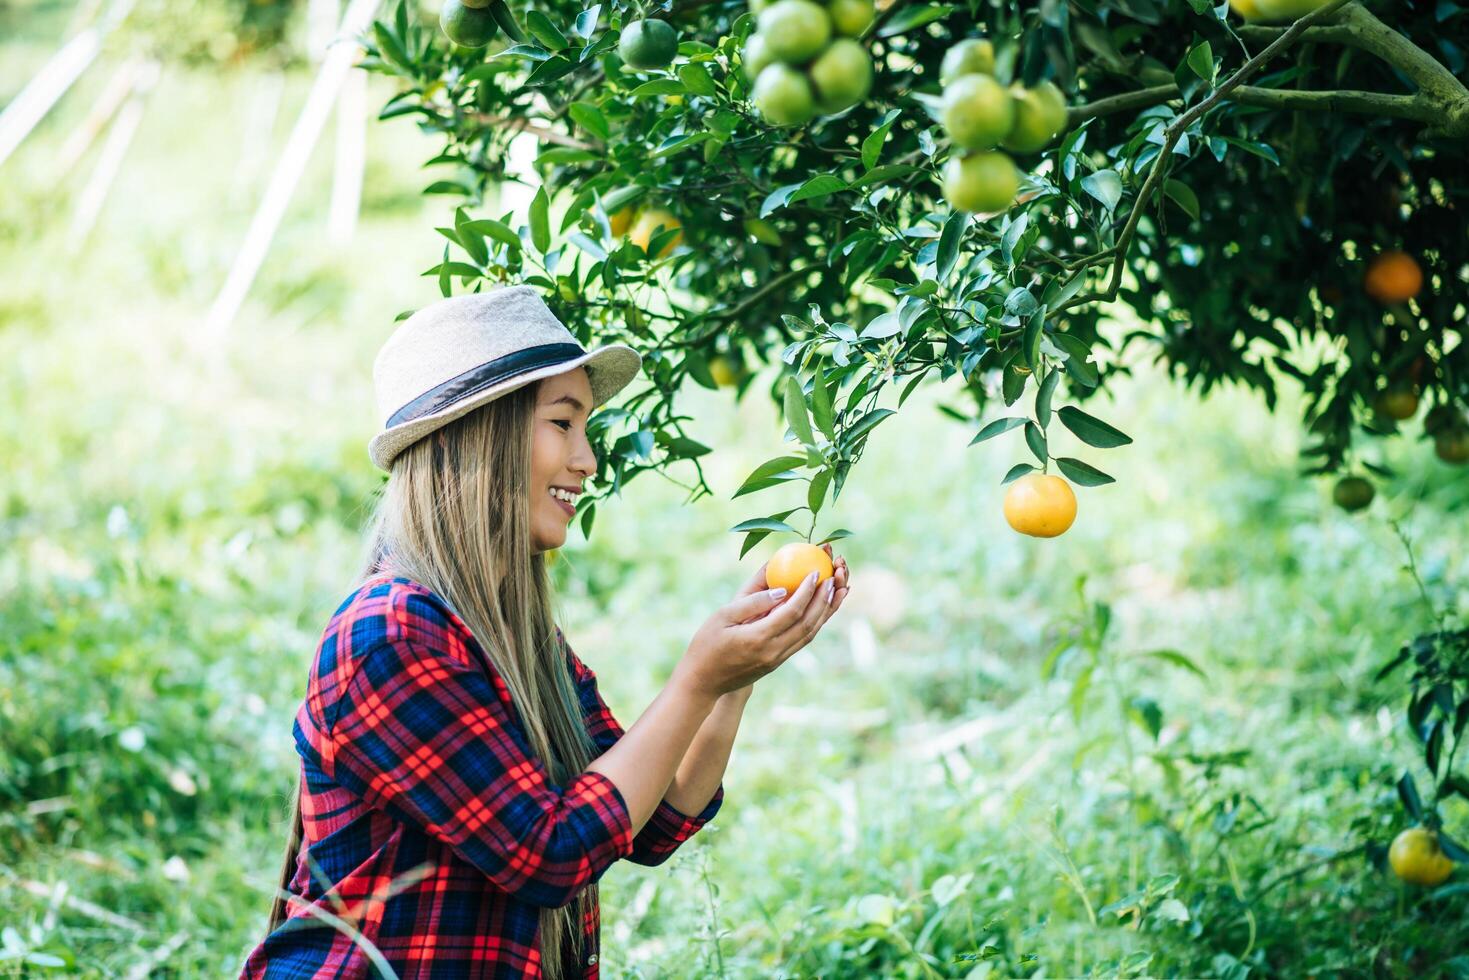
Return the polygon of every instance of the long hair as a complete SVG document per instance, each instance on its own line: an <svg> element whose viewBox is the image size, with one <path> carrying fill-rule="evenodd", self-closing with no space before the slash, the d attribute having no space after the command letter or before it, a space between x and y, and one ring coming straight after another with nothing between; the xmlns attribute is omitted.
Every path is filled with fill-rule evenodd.
<svg viewBox="0 0 1469 980"><path fill-rule="evenodd" d="M595 756L573 680L556 641L551 592L542 555L532 553L530 517L532 427L539 383L531 383L496 399L411 444L395 460L368 523L367 542L356 585L384 573L407 576L443 597L468 627L509 688L533 750L557 785L564 785L581 773ZM563 908L540 910L540 946L543 972L552 979L567 976L582 959L582 923L599 898L593 883ZM288 891L296 872L302 837L299 773L292 826L282 868L281 888ZM273 932L286 917L286 899L277 895L269 920Z"/></svg>

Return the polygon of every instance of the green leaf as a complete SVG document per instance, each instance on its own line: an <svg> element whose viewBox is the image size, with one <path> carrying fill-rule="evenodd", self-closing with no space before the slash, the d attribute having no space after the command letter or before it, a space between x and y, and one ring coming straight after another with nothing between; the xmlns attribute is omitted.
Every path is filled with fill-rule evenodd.
<svg viewBox="0 0 1469 980"><path fill-rule="evenodd" d="M587 102L579 101L571 104L568 109L568 113L576 123L592 135L604 141L610 139L610 129L604 113L596 106Z"/></svg>
<svg viewBox="0 0 1469 980"><path fill-rule="evenodd" d="M1423 805L1413 777L1411 773L1404 773L1397 784L1398 795L1406 810L1415 821L1419 822L1423 821Z"/></svg>
<svg viewBox="0 0 1469 980"><path fill-rule="evenodd" d="M801 383L795 376L789 376L787 380L784 398L784 409L786 420L799 440L805 445L815 447L815 441L810 424L808 411Z"/></svg>
<svg viewBox="0 0 1469 980"><path fill-rule="evenodd" d="M527 42L527 37L504 0L493 0L488 8L500 27L512 40L522 43Z"/></svg>
<svg viewBox="0 0 1469 980"><path fill-rule="evenodd" d="M821 510L832 475L831 470L822 470L814 476L808 489L807 505L814 516Z"/></svg>
<svg viewBox="0 0 1469 980"><path fill-rule="evenodd" d="M820 174L808 180L797 189L787 200L786 204L793 204L803 201L824 197L847 188L847 183L838 176L831 174Z"/></svg>
<svg viewBox="0 0 1469 980"><path fill-rule="evenodd" d="M851 426L844 434L844 442L849 446L855 443L859 438L867 433L878 424L895 413L893 409L880 408L868 413Z"/></svg>
<svg viewBox="0 0 1469 980"><path fill-rule="evenodd" d="M1025 439L1028 446L1043 466L1049 458L1045 435L1035 422L1027 420L1025 426Z"/></svg>
<svg viewBox="0 0 1469 980"><path fill-rule="evenodd" d="M818 428L831 441L835 441L834 413L830 394L818 371L814 380L812 395L812 414Z"/></svg>
<svg viewBox="0 0 1469 980"><path fill-rule="evenodd" d="M530 205L529 212L529 218L533 243L538 251L544 255L550 249L549 210L549 198L543 184L538 190Z"/></svg>
<svg viewBox="0 0 1469 980"><path fill-rule="evenodd" d="M878 37L890 37L945 17L956 8L946 4L910 5L888 21L876 32Z"/></svg>
<svg viewBox="0 0 1469 980"><path fill-rule="evenodd" d="M946 222L942 231L937 251L936 267L936 276L939 283L947 283L958 260L960 246L963 236L969 225L971 214L966 211L956 211Z"/></svg>
<svg viewBox="0 0 1469 980"><path fill-rule="evenodd" d="M783 521L767 518L757 518L742 522L729 530L733 532L741 532L755 530L780 531L796 533L796 529Z"/></svg>
<svg viewBox="0 0 1469 980"><path fill-rule="evenodd" d="M879 126L868 135L863 141L861 149L862 162L865 170L871 171L876 165L886 138L894 123L901 114L901 110L895 108L888 111Z"/></svg>
<svg viewBox="0 0 1469 980"><path fill-rule="evenodd" d="M1114 478L1091 466L1077 459L1065 457L1056 457L1054 461L1065 475L1073 482L1081 486L1090 487L1099 486L1115 482Z"/></svg>
<svg viewBox="0 0 1469 980"><path fill-rule="evenodd" d="M1101 203L1109 215L1113 212L1122 197L1122 180L1115 170L1107 169L1095 172L1083 178L1081 182L1083 189L1090 195Z"/></svg>
<svg viewBox="0 0 1469 980"><path fill-rule="evenodd" d="M522 242L515 232L502 222L494 219L477 219L466 223L459 228L461 235L467 231L482 235L487 235L505 244L515 250L521 249Z"/></svg>
<svg viewBox="0 0 1469 980"><path fill-rule="evenodd" d="M636 87L629 95L635 99L645 99L659 96L684 95L687 91L682 82L664 78L651 80L643 83Z"/></svg>
<svg viewBox="0 0 1469 980"><path fill-rule="evenodd" d="M1187 60L1189 66L1196 75L1212 87L1216 73L1215 64L1210 43L1206 39L1190 51Z"/></svg>
<svg viewBox="0 0 1469 980"><path fill-rule="evenodd" d="M814 543L819 545L846 538L853 536L853 531L842 528L833 531Z"/></svg>
<svg viewBox="0 0 1469 980"><path fill-rule="evenodd" d="M1042 429L1048 428L1051 420L1051 405L1053 394L1061 376L1061 371L1051 370L1042 382L1037 393L1035 404L1036 418Z"/></svg>
<svg viewBox="0 0 1469 980"><path fill-rule="evenodd" d="M741 559L758 543L772 532L765 530L757 530L747 534L740 551L739 556Z"/></svg>
<svg viewBox="0 0 1469 980"><path fill-rule="evenodd" d="M1028 463L1021 463L1014 466L1007 472L1001 482L1002 486L1006 485L1026 474L1037 470L1037 467Z"/></svg>
<svg viewBox="0 0 1469 980"><path fill-rule="evenodd" d="M574 24L574 32L579 36L585 39L590 39L595 31L603 4L598 3L582 11L577 17Z"/></svg>
<svg viewBox="0 0 1469 980"><path fill-rule="evenodd" d="M608 254L602 246L580 231L569 234L568 239L580 249L598 261L604 261L608 258Z"/></svg>
<svg viewBox="0 0 1469 980"><path fill-rule="evenodd" d="M1200 668L1189 658L1180 652L1169 648L1144 652L1141 656L1155 658L1190 671L1202 679L1207 679L1205 672Z"/></svg>
<svg viewBox="0 0 1469 980"><path fill-rule="evenodd" d="M1196 220L1200 218L1200 205L1197 197L1193 190L1179 180L1169 178L1165 180L1163 188L1166 195L1172 199L1187 213Z"/></svg>
<svg viewBox="0 0 1469 980"><path fill-rule="evenodd" d="M763 463L752 472L732 497L738 497L757 488L754 484L760 484L777 475L804 465L805 457L790 455L777 457Z"/></svg>
<svg viewBox="0 0 1469 980"><path fill-rule="evenodd" d="M700 63L688 63L678 68L678 77L689 91L696 95L712 97L718 95L718 89L707 69Z"/></svg>
<svg viewBox="0 0 1469 980"><path fill-rule="evenodd" d="M1133 441L1131 437L1107 423L1073 406L1064 406L1057 412L1063 424L1085 443L1097 448L1113 448L1129 444Z"/></svg>
<svg viewBox="0 0 1469 980"><path fill-rule="evenodd" d="M564 35L549 18L545 13L538 9L532 8L526 12L526 22L527 28L536 39L549 50L558 51L568 46L568 41Z"/></svg>
<svg viewBox="0 0 1469 980"><path fill-rule="evenodd" d="M1025 424L1028 420L1022 417L1005 417L993 421L982 427L969 444L971 446L1017 428Z"/></svg>

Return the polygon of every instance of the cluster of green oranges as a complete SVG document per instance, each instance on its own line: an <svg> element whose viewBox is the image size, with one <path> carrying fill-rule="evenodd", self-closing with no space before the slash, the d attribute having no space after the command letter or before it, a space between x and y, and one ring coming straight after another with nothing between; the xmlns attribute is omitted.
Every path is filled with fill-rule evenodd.
<svg viewBox="0 0 1469 980"><path fill-rule="evenodd" d="M1469 420L1462 411L1449 404L1439 404L1426 413L1423 423L1423 436L1434 441L1435 453L1440 460L1451 465L1461 466L1469 464ZM1398 384L1382 390L1373 402L1374 413L1394 421L1404 421L1413 417L1419 408L1419 395L1410 385ZM1369 480L1359 475L1348 475L1341 478L1333 488L1333 502L1347 512L1359 511L1370 505L1375 496L1375 488Z"/></svg>
<svg viewBox="0 0 1469 980"><path fill-rule="evenodd" d="M945 53L940 74L943 90L940 120L956 150L946 165L943 182L944 197L954 208L974 212L994 212L1008 209L1019 188L1019 173L1009 153L1030 154L1046 148L1067 125L1068 112L1063 93L1049 80L1029 89L1016 84L1007 88L994 77L995 59L993 45L986 39L970 38L958 42Z"/></svg>
<svg viewBox="0 0 1469 980"><path fill-rule="evenodd" d="M751 0L750 9L757 17L757 29L746 42L742 60L746 77L753 82L752 99L764 119L773 125L785 127L804 125L817 115L833 115L861 102L870 93L873 77L873 62L865 46L858 39L871 24L875 13L872 0L831 0L824 4L806 0Z"/></svg>

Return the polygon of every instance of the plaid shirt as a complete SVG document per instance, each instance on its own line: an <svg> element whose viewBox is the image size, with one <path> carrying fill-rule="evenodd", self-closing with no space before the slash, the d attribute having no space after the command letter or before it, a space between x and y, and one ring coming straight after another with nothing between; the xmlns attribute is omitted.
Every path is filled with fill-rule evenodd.
<svg viewBox="0 0 1469 980"><path fill-rule="evenodd" d="M289 906L289 917L248 955L242 978L373 977L370 953L339 927L345 919L403 979L541 977L538 918L541 907L563 907L621 857L649 867L661 864L721 808L723 783L701 813L689 817L662 801L636 837L624 797L607 775L585 771L563 786L553 784L543 763L533 755L508 689L462 621L439 596L408 578L383 576L368 581L340 605L324 632L293 729L302 764L302 849L290 890L311 904ZM595 674L576 657L557 628L590 734L603 753L624 734L598 693ZM583 978L599 977L600 910L595 903L583 922Z"/></svg>

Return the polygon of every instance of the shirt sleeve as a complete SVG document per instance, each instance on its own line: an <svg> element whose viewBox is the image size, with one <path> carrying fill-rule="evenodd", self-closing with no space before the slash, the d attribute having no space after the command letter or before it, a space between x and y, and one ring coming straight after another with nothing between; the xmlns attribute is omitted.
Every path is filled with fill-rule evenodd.
<svg viewBox="0 0 1469 980"><path fill-rule="evenodd" d="M686 841L714 817L721 807L724 796L724 787L721 781L709 803L696 815L685 814L661 799L649 820L634 838L631 852L626 860L645 866L661 865ZM602 753L607 751L622 737L624 731L600 696L594 672L577 658L568 645L567 650L577 680L577 684L590 735Z"/></svg>
<svg viewBox="0 0 1469 980"><path fill-rule="evenodd" d="M361 653L337 708L329 737L333 778L364 801L446 843L505 891L535 906L561 908L633 848L630 813L619 790L605 774L584 771L563 788L552 784L546 767L516 737L507 708L483 665L427 646L402 634L377 640Z"/></svg>

